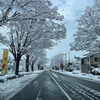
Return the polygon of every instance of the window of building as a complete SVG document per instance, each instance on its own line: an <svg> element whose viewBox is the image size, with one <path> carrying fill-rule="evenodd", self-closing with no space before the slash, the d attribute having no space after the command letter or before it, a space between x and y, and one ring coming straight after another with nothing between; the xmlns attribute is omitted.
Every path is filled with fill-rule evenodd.
<svg viewBox="0 0 100 100"><path fill-rule="evenodd" d="M97 56L95 59L94 57L94 61L99 62L100 60L99 56L98 58Z"/></svg>

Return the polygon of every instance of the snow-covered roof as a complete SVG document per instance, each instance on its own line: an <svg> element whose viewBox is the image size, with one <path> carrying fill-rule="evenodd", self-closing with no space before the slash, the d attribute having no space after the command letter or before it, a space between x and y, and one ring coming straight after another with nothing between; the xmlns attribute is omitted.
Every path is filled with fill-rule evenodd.
<svg viewBox="0 0 100 100"><path fill-rule="evenodd" d="M100 56L100 53L90 54L89 53L84 55L85 57L83 58L86 58L90 56L93 57L91 56L97 57L95 56Z"/></svg>

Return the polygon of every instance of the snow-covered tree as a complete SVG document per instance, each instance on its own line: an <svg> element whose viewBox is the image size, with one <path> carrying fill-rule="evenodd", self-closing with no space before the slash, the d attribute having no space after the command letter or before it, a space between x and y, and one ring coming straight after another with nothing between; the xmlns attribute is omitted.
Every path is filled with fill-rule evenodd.
<svg viewBox="0 0 100 100"><path fill-rule="evenodd" d="M29 59L29 63L31 66L31 71L35 70L34 69L34 65L38 59L43 58L41 57L46 56L46 51L45 53L44 49L34 49L30 52Z"/></svg>
<svg viewBox="0 0 100 100"><path fill-rule="evenodd" d="M56 16L56 19L61 20L62 20L62 17L64 16L61 16L57 13L56 8L50 8L51 4L52 5L50 1L40 0L0 0L0 26L8 24L6 23L11 21L28 20L33 20L34 23L37 19L39 22L39 20L43 21L45 17L46 18L49 19L49 18L51 19L55 19ZM49 13L49 17L48 15Z"/></svg>
<svg viewBox="0 0 100 100"><path fill-rule="evenodd" d="M74 56L74 61L72 61L72 66L73 64L74 69L81 69L81 58L79 57Z"/></svg>
<svg viewBox="0 0 100 100"><path fill-rule="evenodd" d="M61 39L66 38L66 29L64 26L64 24L62 24L59 22L63 20L63 16L62 16L58 13L56 8L50 8L50 2L42 0L30 0L30 2L26 0L18 0L20 1L14 0L9 0L13 2L9 2L8 5L13 5L11 6L7 7L10 9L8 9L9 11L5 13L8 14L8 12L10 13L11 10L14 11L14 15L13 14L8 16L6 15L5 15L6 17L3 19L6 19L1 22L4 23L4 21L9 21L6 26L9 28L9 32L7 32L6 37L2 33L1 36L3 38L0 38L2 43L6 45L10 48L10 51L13 55L15 59L16 63L16 70L15 72L18 76L19 62L20 60L23 55L27 53L28 54L34 49L47 49L55 45L57 41ZM22 7L22 12L24 8L25 10L25 12L24 13L20 12L21 8L19 7ZM13 19L14 20L7 20L13 17L11 16L14 16ZM34 12L33 10L35 9L35 13L32 12ZM14 9L16 10L13 10L13 6L14 6ZM4 1L0 1L3 2L4 3L5 0ZM2 19L4 17L0 18ZM5 9L7 9L6 7Z"/></svg>
<svg viewBox="0 0 100 100"><path fill-rule="evenodd" d="M64 60L62 54L59 54L55 55L55 56L51 58L50 63L50 67L57 69L55 68L57 67L61 67L62 71L63 70L64 64Z"/></svg>
<svg viewBox="0 0 100 100"><path fill-rule="evenodd" d="M92 53L98 49L96 48L100 48L100 5L99 7L100 3L100 0L94 0L94 5L90 7L86 7L86 8L83 15L81 15L81 17L77 20L78 22L78 29L76 33L75 35L74 33L74 42L70 44L71 48L71 50L77 50L75 51L81 50L85 50L90 51L90 50L94 51L90 53Z"/></svg>
<svg viewBox="0 0 100 100"><path fill-rule="evenodd" d="M16 70L15 69L14 63L14 59L10 56L9 55L8 60L7 70L12 71Z"/></svg>
<svg viewBox="0 0 100 100"><path fill-rule="evenodd" d="M38 70L43 69L44 69L44 68L48 62L49 61L48 58L47 58L45 53L43 53L42 56L39 56L37 62L36 61L38 68Z"/></svg>
<svg viewBox="0 0 100 100"><path fill-rule="evenodd" d="M32 53L30 57L31 61L30 59L31 71L35 70L34 69L34 64L36 63L37 59L36 53L35 55L33 54Z"/></svg>

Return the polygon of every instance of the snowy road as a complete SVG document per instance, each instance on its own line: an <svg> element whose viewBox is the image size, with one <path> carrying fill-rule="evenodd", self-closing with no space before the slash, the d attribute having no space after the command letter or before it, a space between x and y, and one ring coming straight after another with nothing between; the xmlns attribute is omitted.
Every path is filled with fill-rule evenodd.
<svg viewBox="0 0 100 100"><path fill-rule="evenodd" d="M100 100L100 83L96 83L92 81L85 80L78 78L66 75L55 73L57 74L53 73L52 74L54 78L57 82L69 96L72 100Z"/></svg>
<svg viewBox="0 0 100 100"><path fill-rule="evenodd" d="M100 84L98 83L97 83L90 81L85 80L78 78L73 77L66 75L65 75L58 73L46 71L44 71L44 72L29 84L17 94L12 98L9 100L100 100Z"/></svg>

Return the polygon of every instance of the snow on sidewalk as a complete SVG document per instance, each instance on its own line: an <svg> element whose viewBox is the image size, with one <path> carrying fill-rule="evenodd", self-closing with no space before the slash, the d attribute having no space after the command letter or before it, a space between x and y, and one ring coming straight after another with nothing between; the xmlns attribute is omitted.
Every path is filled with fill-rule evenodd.
<svg viewBox="0 0 100 100"><path fill-rule="evenodd" d="M1 98L7 95L8 95L14 91L15 91L19 88L23 86L25 84L26 84L31 80L35 79L38 75L42 73L44 71L34 71L32 74L24 75L24 77L14 78L16 79L7 80L7 77L11 77L15 75L14 74L10 75L0 76L0 77L5 79L5 82L4 83L0 83L0 100L3 100ZM25 73L20 73L23 74Z"/></svg>
<svg viewBox="0 0 100 100"><path fill-rule="evenodd" d="M81 73L81 71L79 70L75 70L71 72L66 71L64 70L65 71L59 70L55 70L55 72L57 72L68 75L81 78L86 79L88 79L96 82L96 81L100 83L100 76L91 74Z"/></svg>

